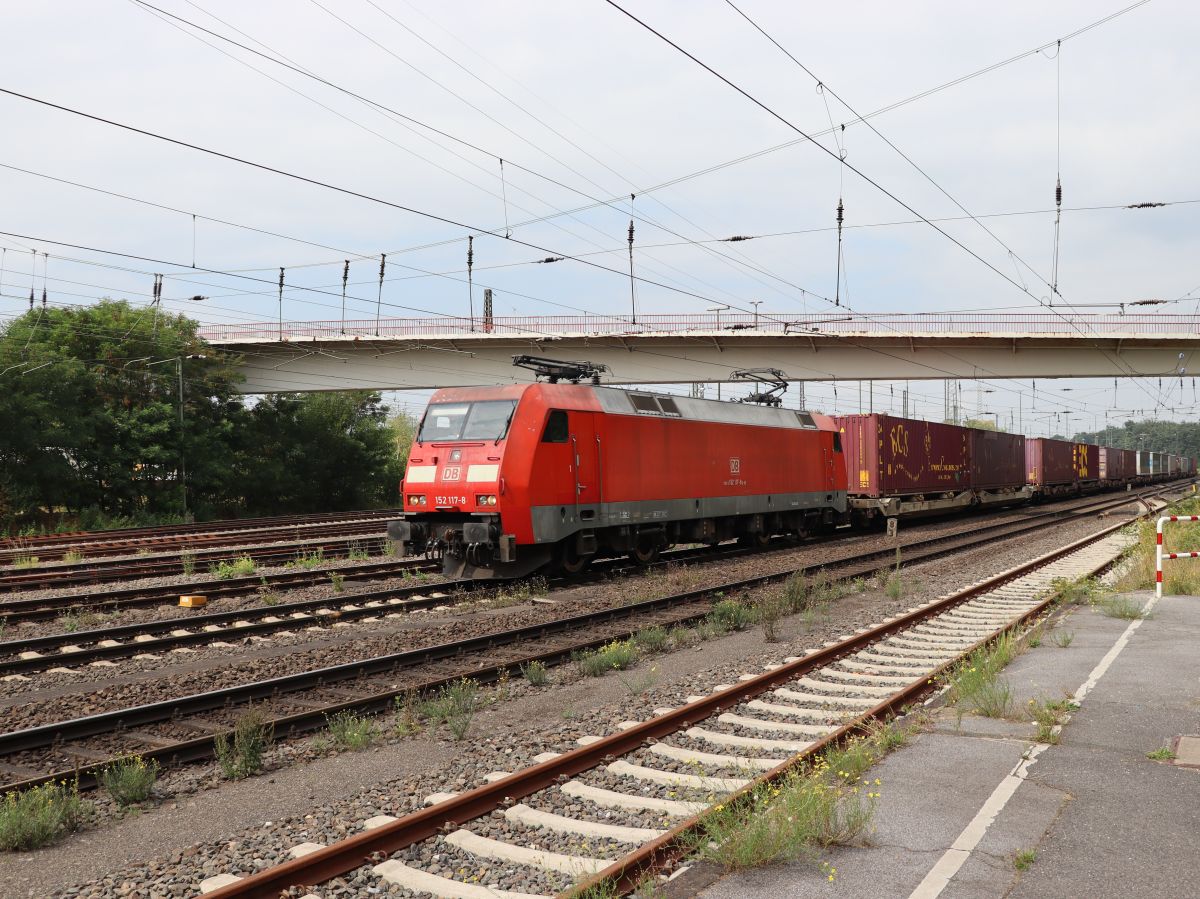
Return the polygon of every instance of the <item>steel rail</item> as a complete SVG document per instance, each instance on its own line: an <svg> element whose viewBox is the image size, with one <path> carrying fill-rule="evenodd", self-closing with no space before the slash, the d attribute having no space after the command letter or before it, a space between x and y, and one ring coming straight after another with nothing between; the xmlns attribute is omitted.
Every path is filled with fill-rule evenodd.
<svg viewBox="0 0 1200 899"><path fill-rule="evenodd" d="M235 703L278 696L299 690L459 656L469 652L495 649L525 640L545 638L563 632L662 610L731 590L764 585L825 567L815 566L795 572L779 572L649 600L442 644L204 693L91 716L0 735L0 755L39 748L65 740L85 738L133 726L167 720L177 715L194 714ZM279 739L303 729L322 726L326 715L347 709L372 710L383 708L396 697L411 690L413 686L340 703L295 716L286 716L275 721L275 737ZM501 671L515 671L528 662L557 660L613 639L612 633L568 647L437 680L434 686L465 676L486 681L499 677ZM171 761L188 761L210 756L215 735L142 753L143 757ZM28 788L67 775L86 775L85 787L94 784L94 774L113 760L68 772L58 772L7 786L7 790ZM926 554L931 557L970 548L955 546ZM868 562L849 576L881 570ZM697 620L707 614L708 608L678 621Z"/></svg>
<svg viewBox="0 0 1200 899"><path fill-rule="evenodd" d="M912 627L944 611L1077 550L1125 527L1129 521L1122 521L1089 536L831 646L680 707L539 764L462 793L388 823L211 892L212 899L274 899L293 887L317 884L372 863L450 828L460 827L495 810L641 747L644 743L670 735L889 636ZM662 858L666 847L678 847L682 824L642 849L652 862ZM581 890L600 881L602 875L619 876L618 887L624 887L635 866L614 864L581 885ZM919 682L905 691L910 702L931 685ZM789 760L768 773L781 776L796 760ZM828 737L816 745L822 749L832 741ZM694 827L703 814L689 821ZM873 711L880 711L886 704L881 702ZM834 733L847 734L849 726Z"/></svg>

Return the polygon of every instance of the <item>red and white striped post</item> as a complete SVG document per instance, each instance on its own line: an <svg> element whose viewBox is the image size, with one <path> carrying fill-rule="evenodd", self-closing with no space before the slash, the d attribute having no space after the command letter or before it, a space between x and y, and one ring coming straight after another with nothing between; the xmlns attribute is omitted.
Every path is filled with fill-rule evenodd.
<svg viewBox="0 0 1200 899"><path fill-rule="evenodd" d="M1191 521L1200 521L1200 516L1164 516L1157 519L1156 528L1156 597L1161 599L1163 584L1163 573L1162 564L1165 559L1194 558L1200 558L1200 552L1186 552L1180 553L1170 552L1164 553L1163 544L1163 527L1166 522Z"/></svg>

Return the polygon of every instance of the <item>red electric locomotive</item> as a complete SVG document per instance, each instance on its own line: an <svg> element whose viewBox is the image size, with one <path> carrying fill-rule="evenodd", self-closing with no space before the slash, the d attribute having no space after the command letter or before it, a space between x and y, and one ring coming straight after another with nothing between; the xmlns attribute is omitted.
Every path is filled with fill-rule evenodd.
<svg viewBox="0 0 1200 899"><path fill-rule="evenodd" d="M577 383L596 374L594 367L517 357L550 379L550 383L438 390L431 399L410 454L402 490L404 513L387 528L406 556L425 553L443 557L445 574L455 577L517 577L551 564L566 572L578 572L594 557L628 554L642 564L653 560L661 549L680 542L712 543L735 538L762 543L775 534L802 534L843 522L847 512L846 477L839 436L830 418L781 408L769 394L757 394L766 404L719 402Z"/></svg>

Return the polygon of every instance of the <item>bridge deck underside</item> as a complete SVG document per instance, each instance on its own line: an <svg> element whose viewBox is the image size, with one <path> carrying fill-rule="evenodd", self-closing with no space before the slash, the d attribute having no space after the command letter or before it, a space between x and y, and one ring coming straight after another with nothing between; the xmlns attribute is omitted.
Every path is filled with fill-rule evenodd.
<svg viewBox="0 0 1200 899"><path fill-rule="evenodd" d="M1200 349L1200 333L1123 337L1044 337L991 335L848 337L711 333L662 336L644 335L550 338L484 334L441 338L324 338L283 342L251 341L214 341L218 347L241 355L244 393L357 389L407 389L527 382L531 375L510 365L513 354L529 353L567 360L584 359L609 366L608 384L712 382L726 379L739 368L777 367L793 380L926 379L955 378L1025 378L1175 376L1193 369L1193 357Z"/></svg>

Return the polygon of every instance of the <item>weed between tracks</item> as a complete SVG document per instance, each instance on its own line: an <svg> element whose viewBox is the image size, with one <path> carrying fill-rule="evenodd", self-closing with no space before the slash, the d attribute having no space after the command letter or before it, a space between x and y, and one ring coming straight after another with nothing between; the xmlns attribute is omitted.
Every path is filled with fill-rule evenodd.
<svg viewBox="0 0 1200 899"><path fill-rule="evenodd" d="M791 860L810 860L816 862L829 882L836 879L836 869L817 859L820 849L833 845L861 843L869 835L880 792L881 780L862 777L868 769L889 752L907 743L911 732L891 722L875 725L867 735L853 738L792 771L774 783L762 785L742 795L716 805L703 816L700 826L685 838L692 857L712 862L731 871Z"/></svg>
<svg viewBox="0 0 1200 899"><path fill-rule="evenodd" d="M416 718L425 720L431 727L435 728L442 724L446 725L455 741L462 741L469 731L474 717L479 705L479 686L477 682L468 678L463 678L440 689L436 696L417 703L415 707Z"/></svg>
<svg viewBox="0 0 1200 899"><path fill-rule="evenodd" d="M230 579L236 577L253 575L256 570L256 563L248 556L242 556L236 559L211 565L209 570L212 575L219 579Z"/></svg>
<svg viewBox="0 0 1200 899"><path fill-rule="evenodd" d="M77 784L64 782L45 784L25 791L6 793L0 803L0 851L23 851L47 846L79 828L91 813L92 806L80 797Z"/></svg>
<svg viewBox="0 0 1200 899"><path fill-rule="evenodd" d="M159 772L159 766L156 760L147 761L140 756L131 756L117 761L103 769L99 774L98 778L100 785L120 807L124 807L145 801L151 794Z"/></svg>
<svg viewBox="0 0 1200 899"><path fill-rule="evenodd" d="M214 746L218 763L227 779L238 780L258 773L262 770L264 751L273 738L273 726L268 716L260 710L251 709L241 714L236 723L232 734L217 734Z"/></svg>
<svg viewBox="0 0 1200 899"><path fill-rule="evenodd" d="M285 568L310 570L322 566L325 562L323 550L318 550L311 553L296 553L292 561L285 564Z"/></svg>
<svg viewBox="0 0 1200 899"><path fill-rule="evenodd" d="M966 713L974 713L993 718L1007 717L1012 711L1013 691L1010 685L999 677L999 673L1018 654L1019 645L1013 634L1005 633L991 644L975 650L949 673L947 679L950 686L949 703L956 708L958 724Z"/></svg>
<svg viewBox="0 0 1200 899"><path fill-rule="evenodd" d="M83 554L78 551L66 551L62 557L62 562L68 564L76 564L83 560Z"/></svg>
<svg viewBox="0 0 1200 899"><path fill-rule="evenodd" d="M347 710L326 717L330 736L340 748L356 751L368 748L381 735L381 729L373 718Z"/></svg>

